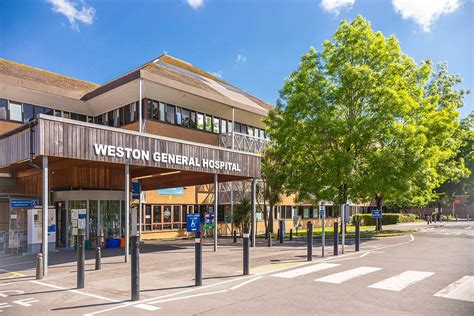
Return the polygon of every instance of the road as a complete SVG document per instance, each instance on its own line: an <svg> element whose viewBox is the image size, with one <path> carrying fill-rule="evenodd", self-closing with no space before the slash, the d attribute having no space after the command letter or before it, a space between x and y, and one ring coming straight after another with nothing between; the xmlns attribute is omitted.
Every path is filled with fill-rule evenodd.
<svg viewBox="0 0 474 316"><path fill-rule="evenodd" d="M205 276L217 271L216 276L205 281L203 287L195 287L188 281L180 280L181 273L169 276L174 271L179 271L180 257L174 257L174 252L152 254L163 258L163 270L167 271L158 278L162 280L168 275L168 285L152 291L142 287L142 301L131 302L118 290L123 282L120 275L111 276L106 281L115 285L104 290L92 285L83 290L74 290L75 273L66 265L60 267L65 272L38 282L25 275L31 271L16 271L17 277L0 281L0 309L6 315L58 314L85 315L118 315L135 314L190 315L280 315L349 314L358 315L372 313L383 315L474 315L474 222L449 223L442 227L426 227L417 232L391 238L382 238L364 243L360 252L346 251L345 255L322 257L315 257L311 263L301 260L304 248L293 247L253 248L251 254L253 258L250 276L239 276L240 256L219 266L219 261L236 255L237 247L222 248L220 257L214 257L206 263ZM152 271L146 272L141 276L144 284L156 277L160 264ZM96 286L104 286L100 279L105 272L97 275ZM181 256L190 252L183 249ZM169 267L164 264L174 260ZM25 280L20 279L23 272Z"/></svg>

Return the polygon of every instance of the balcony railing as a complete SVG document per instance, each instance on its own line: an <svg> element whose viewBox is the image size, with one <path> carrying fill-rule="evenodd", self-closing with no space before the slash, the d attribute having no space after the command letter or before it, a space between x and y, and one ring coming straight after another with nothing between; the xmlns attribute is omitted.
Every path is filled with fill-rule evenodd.
<svg viewBox="0 0 474 316"><path fill-rule="evenodd" d="M235 132L236 133L219 134L219 146L227 148L233 148L236 150L247 152L256 153L262 153L268 143L268 140L263 138L253 136ZM231 141L234 139L234 142Z"/></svg>

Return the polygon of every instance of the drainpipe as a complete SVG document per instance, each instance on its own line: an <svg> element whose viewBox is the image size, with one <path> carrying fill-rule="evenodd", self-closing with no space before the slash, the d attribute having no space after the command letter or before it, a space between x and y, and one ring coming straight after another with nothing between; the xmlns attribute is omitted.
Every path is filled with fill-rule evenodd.
<svg viewBox="0 0 474 316"><path fill-rule="evenodd" d="M29 163L31 166L41 170L43 168L33 162L33 159L35 155L34 147L35 135L35 126L37 125L37 121L36 119L29 122L30 138L30 154Z"/></svg>

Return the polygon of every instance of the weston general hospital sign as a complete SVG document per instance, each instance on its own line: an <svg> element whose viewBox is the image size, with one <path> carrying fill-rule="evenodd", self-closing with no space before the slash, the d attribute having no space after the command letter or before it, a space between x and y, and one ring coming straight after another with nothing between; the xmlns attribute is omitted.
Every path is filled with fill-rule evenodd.
<svg viewBox="0 0 474 316"><path fill-rule="evenodd" d="M240 172L241 170L239 164L231 162L218 160L208 159L176 154L172 154L161 152L151 152L147 150L132 148L117 146L107 145L95 143L93 147L95 155L113 158L123 158L128 160L151 161L159 163L172 164L178 166L185 166L218 170L222 170L234 172Z"/></svg>

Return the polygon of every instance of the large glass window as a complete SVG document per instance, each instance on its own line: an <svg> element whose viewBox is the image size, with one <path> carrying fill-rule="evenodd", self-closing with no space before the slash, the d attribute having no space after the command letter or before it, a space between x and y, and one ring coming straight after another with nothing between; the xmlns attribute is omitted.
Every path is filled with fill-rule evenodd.
<svg viewBox="0 0 474 316"><path fill-rule="evenodd" d="M221 119L221 133L225 134L227 129L227 121L225 119Z"/></svg>
<svg viewBox="0 0 474 316"><path fill-rule="evenodd" d="M100 235L105 237L105 239L110 238L119 238L121 234L121 228L120 205L120 201L106 200L100 200L100 221L101 225L100 229L101 229Z"/></svg>
<svg viewBox="0 0 474 316"><path fill-rule="evenodd" d="M0 119L6 120L7 118L7 100L5 99L0 99Z"/></svg>
<svg viewBox="0 0 474 316"><path fill-rule="evenodd" d="M162 228L162 208L160 205L156 205L154 206L153 207L153 230L161 230Z"/></svg>
<svg viewBox="0 0 474 316"><path fill-rule="evenodd" d="M9 104L9 110L10 120L18 121L21 122L22 120L22 105L19 103L15 103L10 101Z"/></svg>
<svg viewBox="0 0 474 316"><path fill-rule="evenodd" d="M213 132L215 133L219 133L219 120L220 122L219 118L214 117L213 120Z"/></svg>
<svg viewBox="0 0 474 316"><path fill-rule="evenodd" d="M227 130L230 134L232 131L232 121L228 121L228 126Z"/></svg>
<svg viewBox="0 0 474 316"><path fill-rule="evenodd" d="M159 103L156 101L148 100L148 118L152 120L158 121L159 119Z"/></svg>
<svg viewBox="0 0 474 316"><path fill-rule="evenodd" d="M197 113L197 128L203 130L204 128L204 115L200 113Z"/></svg>
<svg viewBox="0 0 474 316"><path fill-rule="evenodd" d="M130 104L123 107L123 124L129 124L131 121L131 106Z"/></svg>
<svg viewBox="0 0 474 316"><path fill-rule="evenodd" d="M109 111L107 114L107 125L110 126L114 126L114 118L113 111Z"/></svg>
<svg viewBox="0 0 474 316"><path fill-rule="evenodd" d="M179 107L177 107L176 110L176 124L178 125L182 125L182 109Z"/></svg>
<svg viewBox="0 0 474 316"><path fill-rule="evenodd" d="M144 225L144 230L146 231L150 231L151 229L151 210L152 206L150 205L146 205L145 208Z"/></svg>
<svg viewBox="0 0 474 316"><path fill-rule="evenodd" d="M196 112L192 111L189 113L191 114L190 117L190 127L192 128L196 128Z"/></svg>
<svg viewBox="0 0 474 316"><path fill-rule="evenodd" d="M175 124L175 107L167 104L166 107L166 122L171 124Z"/></svg>
<svg viewBox="0 0 474 316"><path fill-rule="evenodd" d="M30 104L23 104L23 122L27 122L34 118L34 106Z"/></svg>
<svg viewBox="0 0 474 316"><path fill-rule="evenodd" d="M235 122L234 125L234 132L239 133L241 132L241 127L240 123Z"/></svg>
<svg viewBox="0 0 474 316"><path fill-rule="evenodd" d="M191 127L190 115L190 111L186 109L183 108L181 111L182 119L182 125L185 127Z"/></svg>
<svg viewBox="0 0 474 316"><path fill-rule="evenodd" d="M165 104L161 102L159 104L160 117L160 121L165 121Z"/></svg>
<svg viewBox="0 0 474 316"><path fill-rule="evenodd" d="M208 115L205 115L205 130L211 132L212 132L212 117Z"/></svg>
<svg viewBox="0 0 474 316"><path fill-rule="evenodd" d="M57 117L62 117L62 113L61 110L54 110L54 116Z"/></svg>
<svg viewBox="0 0 474 316"><path fill-rule="evenodd" d="M180 228L180 224L179 223L181 222L180 217L180 206L173 206L173 229L178 229Z"/></svg>
<svg viewBox="0 0 474 316"><path fill-rule="evenodd" d="M65 118L69 119L70 117L70 112L63 111L62 113L62 117ZM105 118L106 116L106 114L102 114L104 115ZM104 121L105 123L105 120Z"/></svg>
<svg viewBox="0 0 474 316"><path fill-rule="evenodd" d="M163 206L163 229L171 229L172 215L172 213L171 206Z"/></svg>

